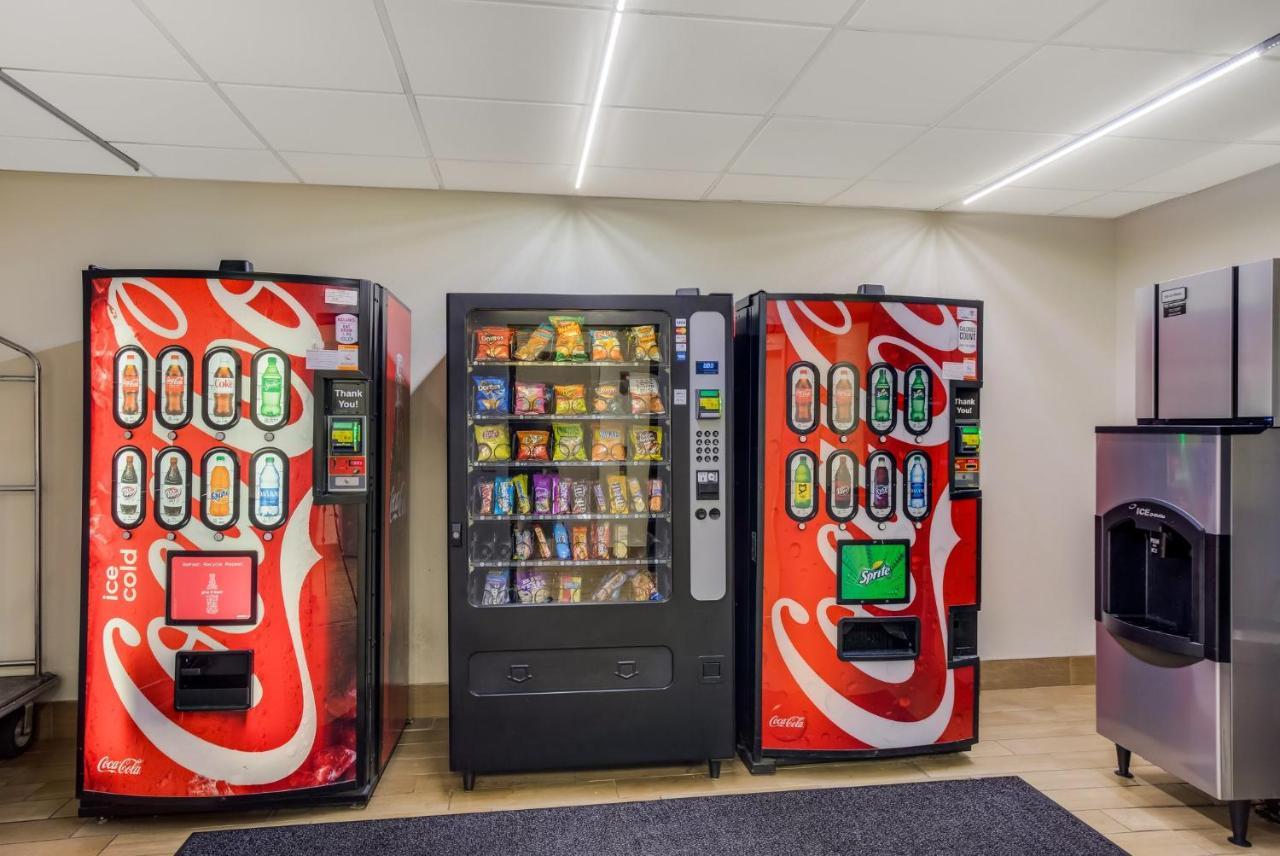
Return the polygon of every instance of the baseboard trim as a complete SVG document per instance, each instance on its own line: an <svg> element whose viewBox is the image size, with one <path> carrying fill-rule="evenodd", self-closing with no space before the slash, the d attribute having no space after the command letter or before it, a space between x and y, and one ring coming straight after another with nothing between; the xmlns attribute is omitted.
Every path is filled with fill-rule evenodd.
<svg viewBox="0 0 1280 856"><path fill-rule="evenodd" d="M1095 658L1091 656L1075 656L1023 659L983 660L981 664L981 685L984 690L1014 689L1074 685L1092 685L1095 681ZM74 699L38 703L38 727L41 735L54 739L74 739L76 735L77 703ZM448 685L444 683L410 685L409 690L409 715L416 720L446 718L449 710Z"/></svg>
<svg viewBox="0 0 1280 856"><path fill-rule="evenodd" d="M1095 681L1095 656L1090 656L1058 657L996 660L983 660L981 664L981 686L982 690L1018 689L1055 686L1074 686L1093 685Z"/></svg>

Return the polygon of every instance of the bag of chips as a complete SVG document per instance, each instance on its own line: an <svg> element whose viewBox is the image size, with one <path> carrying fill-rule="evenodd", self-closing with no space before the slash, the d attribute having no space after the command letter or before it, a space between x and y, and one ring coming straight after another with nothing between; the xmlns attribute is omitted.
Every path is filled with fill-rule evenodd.
<svg viewBox="0 0 1280 856"><path fill-rule="evenodd" d="M568 560L571 554L568 530L563 523L557 522L554 527L553 535L556 557L561 560Z"/></svg>
<svg viewBox="0 0 1280 856"><path fill-rule="evenodd" d="M588 525L574 525L571 530L571 553L574 561L584 561L589 560Z"/></svg>
<svg viewBox="0 0 1280 856"><path fill-rule="evenodd" d="M532 513L532 505L529 487L529 478L528 474L520 474L511 478L514 491L516 512L520 514L528 514Z"/></svg>
<svg viewBox="0 0 1280 856"><path fill-rule="evenodd" d="M510 477L500 476L494 479L493 487L494 491L494 498L493 515L498 516L508 516L514 513L514 487Z"/></svg>
<svg viewBox="0 0 1280 856"><path fill-rule="evenodd" d="M546 573L539 570L531 569L519 569L517 573L516 590L519 602L523 604L542 604L551 602L550 590Z"/></svg>
<svg viewBox="0 0 1280 856"><path fill-rule="evenodd" d="M629 477L628 484L630 491L630 497L633 511L639 514L644 513L646 508L646 502L639 479L636 477Z"/></svg>
<svg viewBox="0 0 1280 856"><path fill-rule="evenodd" d="M624 461L626 456L622 429L617 426L599 426L594 429L594 437L591 452L591 461Z"/></svg>
<svg viewBox="0 0 1280 856"><path fill-rule="evenodd" d="M555 335L555 331L551 324L545 323L538 326L516 350L514 355L515 361L530 362L538 360L550 345Z"/></svg>
<svg viewBox="0 0 1280 856"><path fill-rule="evenodd" d="M632 600L638 602L662 600L655 580L649 572L641 570L633 570L628 572L631 582L631 590Z"/></svg>
<svg viewBox="0 0 1280 856"><path fill-rule="evenodd" d="M563 424L554 426L555 442L553 461L583 461L587 460L584 431L583 426L579 424Z"/></svg>
<svg viewBox="0 0 1280 856"><path fill-rule="evenodd" d="M620 384L616 382L599 383L593 388L591 412L603 415L623 414L623 400L620 389Z"/></svg>
<svg viewBox="0 0 1280 856"><path fill-rule="evenodd" d="M520 430L515 432L517 451L517 460L532 461L549 461L549 452L550 432L545 430Z"/></svg>
<svg viewBox="0 0 1280 856"><path fill-rule="evenodd" d="M632 375L629 379L629 391L631 403L631 414L636 415L665 414L665 406L661 396L659 382L656 377L647 375L639 376Z"/></svg>
<svg viewBox="0 0 1280 856"><path fill-rule="evenodd" d="M609 512L615 514L625 514L628 510L628 503L626 477L620 474L609 476L607 480L607 490L609 505Z"/></svg>
<svg viewBox="0 0 1280 856"><path fill-rule="evenodd" d="M578 361L586 361L588 357L582 328L583 316L551 316L549 319L555 330L555 362Z"/></svg>
<svg viewBox="0 0 1280 856"><path fill-rule="evenodd" d="M513 558L519 561L527 561L531 559L533 555L533 539L532 532L527 529L519 529L515 532Z"/></svg>
<svg viewBox="0 0 1280 856"><path fill-rule="evenodd" d="M581 601L581 596L582 578L580 575L568 574L560 574L559 602L564 603L577 603Z"/></svg>
<svg viewBox="0 0 1280 856"><path fill-rule="evenodd" d="M476 425L474 428L476 444L476 458L478 462L496 462L509 461L511 457L511 450L508 430L505 425Z"/></svg>
<svg viewBox="0 0 1280 856"><path fill-rule="evenodd" d="M548 388L546 383L527 383L516 381L515 386L515 397L514 412L519 415L544 415L547 411L547 396Z"/></svg>
<svg viewBox="0 0 1280 856"><path fill-rule="evenodd" d="M595 329L590 332L591 346L591 360L598 362L622 362L623 354L620 338L617 330L609 329Z"/></svg>
<svg viewBox="0 0 1280 856"><path fill-rule="evenodd" d="M626 571L618 568L606 576L592 595L592 600L599 602L618 599L622 588L628 579Z"/></svg>
<svg viewBox="0 0 1280 856"><path fill-rule="evenodd" d="M566 415L587 414L587 409L585 385L581 384L554 385L554 412L558 415Z"/></svg>
<svg viewBox="0 0 1280 856"><path fill-rule="evenodd" d="M475 362L500 361L507 361L511 359L511 344L513 336L511 328L504 326L487 326L478 328L475 332Z"/></svg>
<svg viewBox="0 0 1280 856"><path fill-rule="evenodd" d="M508 384L506 378L494 377L474 377L473 381L475 392L474 412L478 415L497 415L509 413L508 398Z"/></svg>
<svg viewBox="0 0 1280 856"><path fill-rule="evenodd" d="M539 473L532 476L533 497L534 505L534 513L543 514L551 514L552 500L552 475Z"/></svg>
<svg viewBox="0 0 1280 856"><path fill-rule="evenodd" d="M639 461L661 461L663 456L663 428L650 426L637 426L630 429L630 444L632 460Z"/></svg>
<svg viewBox="0 0 1280 856"><path fill-rule="evenodd" d="M484 587L480 604L486 606L497 605L507 605L510 601L510 571L505 570L491 570L486 573Z"/></svg>
<svg viewBox="0 0 1280 856"><path fill-rule="evenodd" d="M657 338L656 326L652 325L643 325L632 328L632 359L636 361L660 361L661 356Z"/></svg>

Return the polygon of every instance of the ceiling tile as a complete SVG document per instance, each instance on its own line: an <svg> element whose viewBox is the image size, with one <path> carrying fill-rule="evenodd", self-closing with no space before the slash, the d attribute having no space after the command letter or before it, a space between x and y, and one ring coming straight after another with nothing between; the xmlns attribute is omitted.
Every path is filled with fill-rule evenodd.
<svg viewBox="0 0 1280 856"><path fill-rule="evenodd" d="M198 79L198 74L137 7L128 0L0 0L0 57L5 67L26 69L191 79Z"/></svg>
<svg viewBox="0 0 1280 856"><path fill-rule="evenodd" d="M1061 215L1088 217L1111 218L1118 217L1175 197L1179 194L1168 193L1110 192L1055 212Z"/></svg>
<svg viewBox="0 0 1280 856"><path fill-rule="evenodd" d="M8 86L0 85L0 136L18 136L83 140L83 136L68 125Z"/></svg>
<svg viewBox="0 0 1280 856"><path fill-rule="evenodd" d="M1098 0L869 0L852 18L850 26L860 29L880 29L1040 41L1051 37L1093 5Z"/></svg>
<svg viewBox="0 0 1280 856"><path fill-rule="evenodd" d="M434 156L441 159L556 164L575 164L580 156L586 109L579 106L437 98L418 98Z"/></svg>
<svg viewBox="0 0 1280 856"><path fill-rule="evenodd" d="M847 187L848 179L736 174L726 174L710 195L709 199L757 202L769 202L819 204Z"/></svg>
<svg viewBox="0 0 1280 856"><path fill-rule="evenodd" d="M601 113L591 163L606 166L647 169L719 172L724 169L760 121L761 117L643 110L624 108L607 108Z"/></svg>
<svg viewBox="0 0 1280 856"><path fill-rule="evenodd" d="M1016 182L1018 186L1061 189L1104 191L1123 188L1163 171L1188 162L1213 151L1217 144L1166 140L1142 140L1107 137L1044 167Z"/></svg>
<svg viewBox="0 0 1280 856"><path fill-rule="evenodd" d="M751 114L763 114L774 104L829 31L819 28L649 15L627 15L621 27L607 100L612 105Z"/></svg>
<svg viewBox="0 0 1280 856"><path fill-rule="evenodd" d="M585 196L693 200L699 199L718 175L710 172L690 172L602 167L591 167L586 173L580 194Z"/></svg>
<svg viewBox="0 0 1280 856"><path fill-rule="evenodd" d="M146 0L148 7L208 75L215 81L400 92L402 88L373 3L368 0L222 0L215 2L191 2L187 0Z"/></svg>
<svg viewBox="0 0 1280 856"><path fill-rule="evenodd" d="M1108 0L1100 8L1086 17L1060 37L1059 41L1094 45L1228 53L1241 51L1273 35L1278 30L1276 0Z"/></svg>
<svg viewBox="0 0 1280 856"><path fill-rule="evenodd" d="M875 179L948 185L983 184L1003 176L1067 141L1068 137L1051 135L935 128L927 132L875 171L870 177Z"/></svg>
<svg viewBox="0 0 1280 856"><path fill-rule="evenodd" d="M957 127L1079 134L1094 128L1193 75L1215 60L1201 56L1153 52L1056 46L1046 46L982 92L946 120L944 124Z"/></svg>
<svg viewBox="0 0 1280 856"><path fill-rule="evenodd" d="M403 158L357 155L342 155L295 152L280 153L303 181L309 184L410 188L434 188L438 186L433 173L430 160L425 158Z"/></svg>
<svg viewBox="0 0 1280 856"><path fill-rule="evenodd" d="M931 210L959 199L966 194L977 190L976 186L964 186L881 181L865 179L833 199L829 204L839 206L908 208L920 210Z"/></svg>
<svg viewBox="0 0 1280 856"><path fill-rule="evenodd" d="M411 112L403 94L348 92L224 84L223 91L276 150L323 152L327 153L405 156L425 156L425 152Z"/></svg>
<svg viewBox="0 0 1280 856"><path fill-rule="evenodd" d="M22 83L105 139L115 141L239 148L261 148L261 143L209 85L201 82L175 81L38 72L12 72Z"/></svg>
<svg viewBox="0 0 1280 856"><path fill-rule="evenodd" d="M852 31L842 31L830 42L780 105L778 112L785 114L904 124L931 124L941 119L1004 68L1033 48L1028 44L923 35Z"/></svg>
<svg viewBox="0 0 1280 856"><path fill-rule="evenodd" d="M1280 141L1280 62L1255 61L1186 95L1155 112L1135 121L1118 133L1126 136L1227 141Z"/></svg>
<svg viewBox="0 0 1280 856"><path fill-rule="evenodd" d="M627 10L644 10L702 15L716 17L783 21L832 25L838 23L854 4L852 0L787 0L781 3L776 0L631 0Z"/></svg>
<svg viewBox="0 0 1280 856"><path fill-rule="evenodd" d="M457 0L386 0L401 53L413 87L418 94L581 103L588 99L605 43L611 13L600 10L512 4L464 2Z"/></svg>
<svg viewBox="0 0 1280 856"><path fill-rule="evenodd" d="M783 175L856 179L865 175L922 133L922 128L774 117L733 165L733 171L767 175Z"/></svg>
<svg viewBox="0 0 1280 856"><path fill-rule="evenodd" d="M1280 146L1236 144L1223 146L1208 154L1130 185L1126 190L1176 193L1191 193L1253 172L1280 163Z"/></svg>
<svg viewBox="0 0 1280 856"><path fill-rule="evenodd" d="M528 164L450 160L437 160L445 189L548 194L566 194L573 192L574 168L567 165Z"/></svg>
<svg viewBox="0 0 1280 856"><path fill-rule="evenodd" d="M84 140L60 140L10 137L0 137L0 170L11 170L119 175L136 175L128 165L111 155L95 144Z"/></svg>
<svg viewBox="0 0 1280 856"><path fill-rule="evenodd" d="M234 181L297 182L275 156L264 150L245 150L156 145L129 144L119 146L157 176L171 178L225 180Z"/></svg>
<svg viewBox="0 0 1280 856"><path fill-rule="evenodd" d="M1009 186L1001 189L967 206L958 201L947 206L946 210L980 213L1002 213L1047 215L1092 198L1098 195L1095 191L1048 189Z"/></svg>

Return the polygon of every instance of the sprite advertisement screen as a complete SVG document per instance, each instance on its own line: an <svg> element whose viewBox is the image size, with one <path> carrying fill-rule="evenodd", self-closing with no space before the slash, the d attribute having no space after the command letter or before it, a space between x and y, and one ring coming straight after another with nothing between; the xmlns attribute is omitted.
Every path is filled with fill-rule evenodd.
<svg viewBox="0 0 1280 856"><path fill-rule="evenodd" d="M839 575L838 603L881 603L904 602L908 599L908 582L907 541L874 541L870 542L845 542L838 545Z"/></svg>

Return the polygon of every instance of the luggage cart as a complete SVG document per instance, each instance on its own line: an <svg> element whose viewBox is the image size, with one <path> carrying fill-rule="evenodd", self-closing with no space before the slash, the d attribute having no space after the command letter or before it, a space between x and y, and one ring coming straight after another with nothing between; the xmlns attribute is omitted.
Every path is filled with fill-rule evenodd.
<svg viewBox="0 0 1280 856"><path fill-rule="evenodd" d="M0 485L0 492L31 494L34 506L34 639L33 656L29 659L8 660L0 661L0 668L6 671L15 669L30 670L30 674L0 675L0 758L13 758L23 753L34 741L36 726L33 703L58 683L58 676L43 671L42 652L42 540L41 453L41 412L40 361L32 351L0 336L0 345L24 356L31 364L31 374L0 373L0 383L28 383L32 386L34 421L34 457L32 484Z"/></svg>

